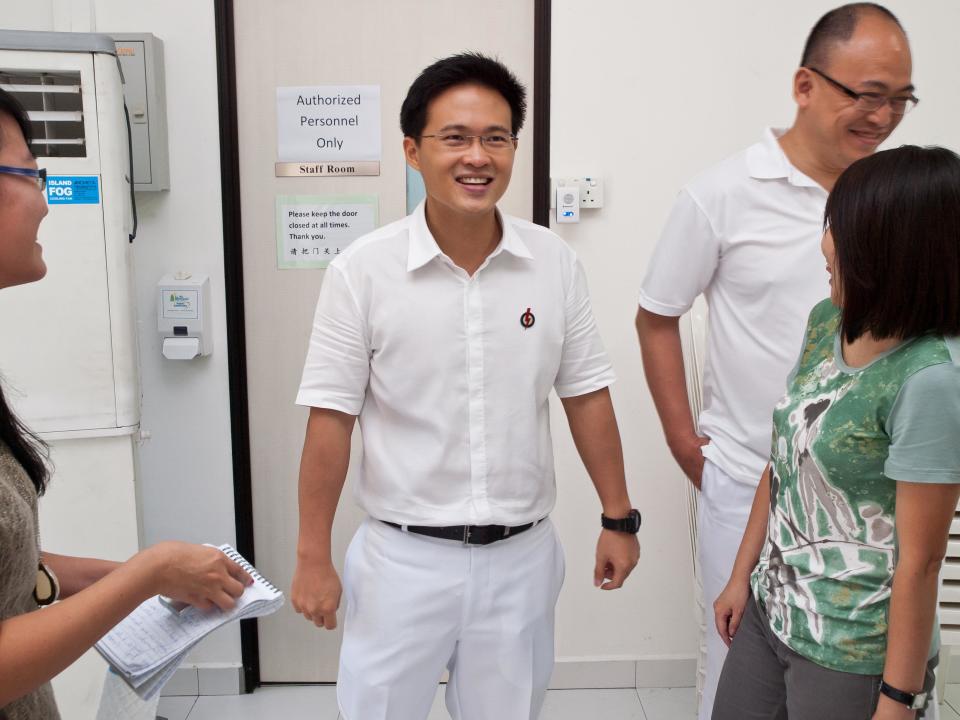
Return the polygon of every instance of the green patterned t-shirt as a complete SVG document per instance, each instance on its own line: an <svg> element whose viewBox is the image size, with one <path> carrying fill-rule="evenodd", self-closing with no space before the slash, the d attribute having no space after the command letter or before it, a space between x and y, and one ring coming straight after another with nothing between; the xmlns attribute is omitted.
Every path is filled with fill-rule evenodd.
<svg viewBox="0 0 960 720"><path fill-rule="evenodd" d="M949 386L948 396L956 396L960 370L951 360L950 347L942 336L928 335L906 341L858 369L843 363L838 333L839 311L826 299L811 312L800 360L788 381L786 393L774 410L770 498L767 538L751 583L774 633L792 650L824 667L862 674L881 674L884 665L889 601L896 558L895 515L896 480L927 482L960 482L960 464L953 448L957 442L931 440L925 409L899 396L910 379L924 375ZM903 477L892 470L893 461L904 462L901 447L927 446L922 452L912 451L918 470ZM957 428L960 409L951 409L948 427Z"/></svg>

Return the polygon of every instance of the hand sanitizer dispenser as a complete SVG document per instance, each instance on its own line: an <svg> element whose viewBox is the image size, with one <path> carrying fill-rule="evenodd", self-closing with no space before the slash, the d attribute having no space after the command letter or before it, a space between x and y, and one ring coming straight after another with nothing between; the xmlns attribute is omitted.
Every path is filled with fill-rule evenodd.
<svg viewBox="0 0 960 720"><path fill-rule="evenodd" d="M211 322L209 299L209 278L205 275L195 275L182 271L162 277L157 286L158 308L158 330L162 337L162 353L165 358L173 360L189 360L199 356L209 355L212 351Z"/></svg>

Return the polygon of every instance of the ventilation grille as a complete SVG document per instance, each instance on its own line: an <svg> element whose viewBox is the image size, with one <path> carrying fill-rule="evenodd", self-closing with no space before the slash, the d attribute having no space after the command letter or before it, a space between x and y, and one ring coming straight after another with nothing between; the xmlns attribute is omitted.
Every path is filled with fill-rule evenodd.
<svg viewBox="0 0 960 720"><path fill-rule="evenodd" d="M942 639L943 645L960 645L960 512L955 511L954 518L951 525L946 556L943 566L942 576L943 580L940 595L940 616Z"/></svg>
<svg viewBox="0 0 960 720"><path fill-rule="evenodd" d="M15 96L28 112L34 135L32 149L36 157L86 157L85 130L79 72L60 71L52 72L13 70L0 70L0 87Z"/></svg>

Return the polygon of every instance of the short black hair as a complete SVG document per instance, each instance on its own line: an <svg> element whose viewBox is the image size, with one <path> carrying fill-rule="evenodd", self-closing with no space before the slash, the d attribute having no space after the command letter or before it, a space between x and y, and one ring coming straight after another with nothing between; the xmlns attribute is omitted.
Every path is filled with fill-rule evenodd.
<svg viewBox="0 0 960 720"><path fill-rule="evenodd" d="M827 200L824 225L831 229L834 240L841 301L841 332L849 342L869 331L875 338L912 338L929 332L945 335L960 335L960 156L942 147L920 147L908 145L876 153L853 163L841 174Z"/></svg>
<svg viewBox="0 0 960 720"><path fill-rule="evenodd" d="M410 87L400 110L400 125L405 137L418 138L422 133L427 121L428 106L433 99L452 87L464 84L478 84L489 88L501 94L511 108L511 133L517 135L524 122L526 111L526 90L513 73L499 61L477 52L464 52L438 60L423 70Z"/></svg>
<svg viewBox="0 0 960 720"><path fill-rule="evenodd" d="M22 132L28 147L31 145L33 138L32 126L27 113L23 106L16 97L4 90L0 88L0 114L6 114L13 118L19 126ZM0 133L0 143L3 143L2 133Z"/></svg>
<svg viewBox="0 0 960 720"><path fill-rule="evenodd" d="M808 35L801 59L801 67L815 67L823 70L828 64L830 50L834 45L848 41L853 35L860 19L867 13L879 14L892 22L906 35L905 30L896 16L889 10L881 5L870 2L858 2L844 5L828 12L819 19Z"/></svg>

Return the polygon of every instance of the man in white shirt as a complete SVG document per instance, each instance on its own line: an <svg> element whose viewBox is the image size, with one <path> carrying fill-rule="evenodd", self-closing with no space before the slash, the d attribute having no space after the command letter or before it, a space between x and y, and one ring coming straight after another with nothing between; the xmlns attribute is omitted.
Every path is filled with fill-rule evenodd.
<svg viewBox="0 0 960 720"><path fill-rule="evenodd" d="M706 171L681 191L656 249L641 288L637 325L646 376L672 454L691 482L701 490L698 506L699 567L705 602L706 660L700 669L703 687L699 718L708 719L727 647L713 628L712 604L727 582L760 477L769 458L772 408L783 392L786 375L797 359L807 315L815 303L829 295L828 278L819 248L826 195L842 171L854 161L873 152L914 104L910 51L905 32L890 11L868 2L839 7L821 18L810 33L792 87L798 109L793 127L785 131L768 130L757 144ZM709 328L703 382L703 406L697 432L688 406L678 321L702 292L709 306Z"/></svg>
<svg viewBox="0 0 960 720"><path fill-rule="evenodd" d="M638 560L639 515L631 507L625 483L621 445L608 388L614 377L593 319L584 274L573 252L550 230L501 214L495 205L508 186L525 109L525 90L501 63L469 52L441 60L424 70L411 87L400 114L406 160L423 175L427 199L413 214L362 237L329 266L322 288L297 403L311 407L300 468L300 529L292 606L319 627L334 628L342 589L330 551L331 526L348 465L351 432L358 416L365 446L355 496L369 516L353 539L344 564L346 614L337 695L343 720L422 720L427 717L442 671L450 668L446 705L455 720L528 720L538 717L553 665L553 616L564 570L562 550L548 516L555 502L555 485L547 400L552 388L561 397L578 450L600 497L604 518L597 549L594 583L607 589L619 588Z"/></svg>

